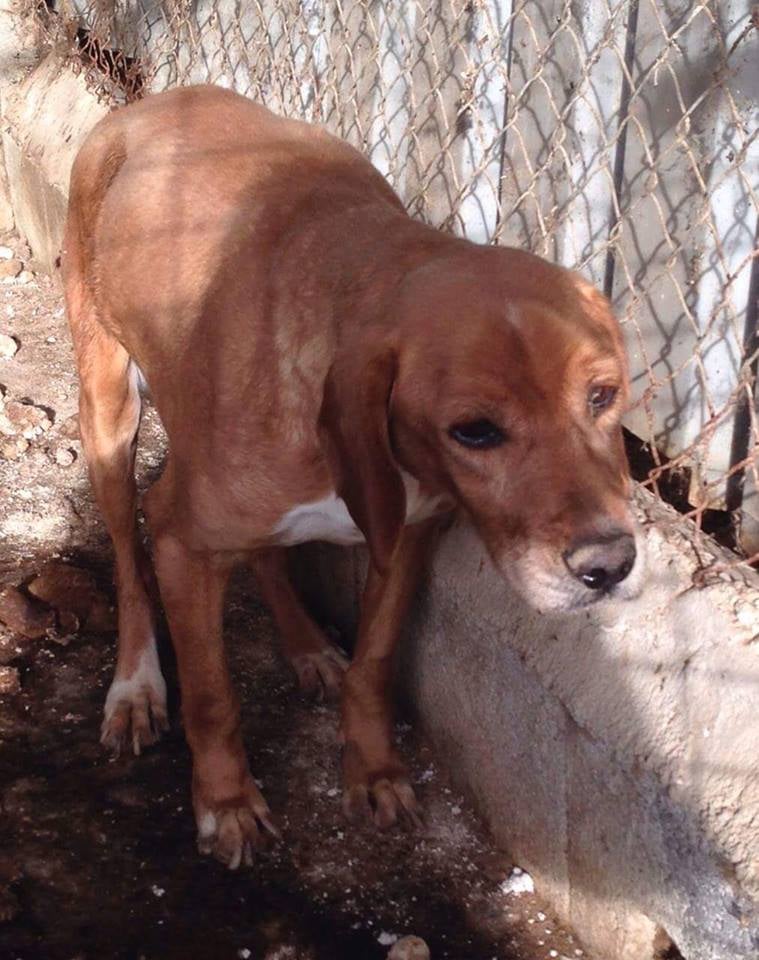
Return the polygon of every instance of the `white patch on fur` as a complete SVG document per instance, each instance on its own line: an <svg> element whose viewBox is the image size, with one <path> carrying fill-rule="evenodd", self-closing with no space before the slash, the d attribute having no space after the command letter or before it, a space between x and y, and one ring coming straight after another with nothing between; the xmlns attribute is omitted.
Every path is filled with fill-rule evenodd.
<svg viewBox="0 0 759 960"><path fill-rule="evenodd" d="M214 814L208 811L201 815L198 821L198 833L201 838L208 838L214 836L217 830L217 820Z"/></svg>
<svg viewBox="0 0 759 960"><path fill-rule="evenodd" d="M141 396L149 396L150 392L149 386L145 377L142 371L132 358L130 361L130 375L138 391Z"/></svg>
<svg viewBox="0 0 759 960"><path fill-rule="evenodd" d="M104 711L106 721L109 720L117 706L121 702L134 703L145 689L151 692L153 700L158 701L165 709L166 699L166 686L160 668L155 639L151 637L141 655L136 669L129 678L115 678L107 694Z"/></svg>
<svg viewBox="0 0 759 960"><path fill-rule="evenodd" d="M273 530L277 545L288 546L318 540L344 545L364 543L364 536L352 519L344 501L334 493L318 501L294 507L281 518ZM419 482L412 476L402 471L402 476L406 492L406 524L413 524L431 517L440 506L440 497L425 497L421 494Z"/></svg>
<svg viewBox="0 0 759 960"><path fill-rule="evenodd" d="M363 542L364 538L351 517L343 500L333 493L319 501L294 507L281 518L275 527L273 533L278 545L289 546L310 541L319 540L342 544L353 544Z"/></svg>

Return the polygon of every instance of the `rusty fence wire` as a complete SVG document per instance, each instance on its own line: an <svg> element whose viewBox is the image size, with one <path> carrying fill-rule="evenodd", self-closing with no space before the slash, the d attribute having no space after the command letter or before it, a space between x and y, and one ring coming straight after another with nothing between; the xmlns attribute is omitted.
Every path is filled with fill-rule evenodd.
<svg viewBox="0 0 759 960"><path fill-rule="evenodd" d="M118 104L178 84L213 82L233 88L282 113L321 123L366 152L399 192L412 214L474 240L520 246L583 272L611 297L625 328L635 392L626 426L641 441L639 474L650 487L672 486L699 527L715 510L728 511L745 555L759 554L759 429L756 405L759 185L759 6L740 0L230 0L23 0L41 27L47 43L75 63L99 95Z"/></svg>

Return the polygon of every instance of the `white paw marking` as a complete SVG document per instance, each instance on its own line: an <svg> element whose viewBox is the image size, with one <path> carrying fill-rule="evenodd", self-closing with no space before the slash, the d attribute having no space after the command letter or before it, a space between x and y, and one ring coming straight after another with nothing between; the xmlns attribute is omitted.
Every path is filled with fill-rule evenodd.
<svg viewBox="0 0 759 960"><path fill-rule="evenodd" d="M200 838L208 838L214 836L217 830L217 819L215 815L209 811L201 815L198 821L198 830Z"/></svg>
<svg viewBox="0 0 759 960"><path fill-rule="evenodd" d="M104 710L106 722L110 719L120 702L126 701L132 703L137 699L142 691L149 690L155 699L160 705L165 707L166 701L166 686L160 667L155 640L151 638L147 644L141 656L136 669L128 679L117 678L112 682L107 695Z"/></svg>

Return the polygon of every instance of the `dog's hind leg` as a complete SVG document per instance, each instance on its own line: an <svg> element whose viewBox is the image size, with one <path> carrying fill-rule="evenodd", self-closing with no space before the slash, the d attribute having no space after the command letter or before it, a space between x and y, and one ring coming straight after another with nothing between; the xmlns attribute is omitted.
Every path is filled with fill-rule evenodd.
<svg viewBox="0 0 759 960"><path fill-rule="evenodd" d="M137 491L134 475L134 462L141 409L137 368L122 345L100 325L93 295L80 269L75 237L67 245L65 284L67 310L76 353L80 379L80 433L94 491L115 549L118 602L119 645L115 676L107 696L101 741L117 753L130 741L136 754L153 742L167 726L165 683L160 668L155 641L154 616L146 585L150 567L137 535L136 520Z"/></svg>
<svg viewBox="0 0 759 960"><path fill-rule="evenodd" d="M348 665L347 661L325 636L304 608L289 578L285 548L273 548L254 553L248 562L256 577L262 597L274 616L279 630L284 654L296 672L301 689L306 693L321 698L325 695L334 699L339 696L343 674Z"/></svg>

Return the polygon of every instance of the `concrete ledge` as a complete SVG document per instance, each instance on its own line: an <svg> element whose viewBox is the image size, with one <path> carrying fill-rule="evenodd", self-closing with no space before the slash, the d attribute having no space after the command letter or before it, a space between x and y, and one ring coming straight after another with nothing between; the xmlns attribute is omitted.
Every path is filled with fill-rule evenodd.
<svg viewBox="0 0 759 960"><path fill-rule="evenodd" d="M30 18L21 16L17 9L17 0L0 0L0 117L5 119L5 103L8 92L39 60L38 37ZM0 137L0 234L12 230L14 226L13 209L3 159L2 141Z"/></svg>
<svg viewBox="0 0 759 960"><path fill-rule="evenodd" d="M641 490L637 495L646 531L651 570L650 587L640 600L560 619L536 613L511 592L495 572L473 531L460 523L443 536L426 589L419 596L400 661L400 680L424 727L486 819L497 842L534 875L537 886L603 960L651 960L657 930L664 927L687 960L746 960L759 956L759 592L756 577L729 574L699 591L691 585L698 562L735 559L707 541L694 544L691 525ZM331 548L304 549L300 579L312 600L323 605L330 596L337 624L347 630L357 615L357 586L366 563L361 550L339 559Z"/></svg>
<svg viewBox="0 0 759 960"><path fill-rule="evenodd" d="M9 196L17 228L29 242L35 267L51 271L60 252L65 221L70 170L81 143L91 128L109 110L86 89L83 79L52 55L44 60L19 84L6 90L3 99L3 149Z"/></svg>
<svg viewBox="0 0 759 960"><path fill-rule="evenodd" d="M530 611L497 577L474 534L460 523L442 538L427 588L420 593L402 652L398 673L415 712L489 823L495 839L535 876L537 884L602 960L650 960L657 927L665 927L687 960L746 960L759 956L759 595L755 577L727 576L699 592L690 585L699 559L730 558L704 541L694 545L690 526L641 491L638 497L647 529L652 575L650 591L637 603L559 620ZM83 136L105 111L77 77L50 57L17 87L4 92L4 142L11 198L17 223L41 264L51 267L60 246L70 166ZM316 547L302 550L298 564L306 593L346 632L355 624L365 560L363 552Z"/></svg>

